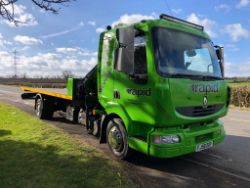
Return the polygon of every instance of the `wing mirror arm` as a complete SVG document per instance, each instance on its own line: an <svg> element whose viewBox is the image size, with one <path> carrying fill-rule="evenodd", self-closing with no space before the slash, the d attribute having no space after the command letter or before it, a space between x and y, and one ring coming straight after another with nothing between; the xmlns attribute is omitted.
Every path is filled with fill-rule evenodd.
<svg viewBox="0 0 250 188"><path fill-rule="evenodd" d="M220 65L222 74L222 77L224 77L224 47L222 47L217 45L213 46L216 48L216 54L219 60Z"/></svg>

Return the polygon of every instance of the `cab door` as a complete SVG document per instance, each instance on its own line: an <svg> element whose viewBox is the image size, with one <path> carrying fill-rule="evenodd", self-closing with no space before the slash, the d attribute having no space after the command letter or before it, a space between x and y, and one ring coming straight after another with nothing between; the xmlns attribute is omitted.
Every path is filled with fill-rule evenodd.
<svg viewBox="0 0 250 188"><path fill-rule="evenodd" d="M114 98L114 102L118 103L126 112L132 122L137 122L134 124L138 125L141 123L153 123L153 107L151 106L152 94L152 89L149 83L147 63L147 56L146 52L147 46L147 40L146 35L142 32L135 32L134 35L132 46L128 46L132 44L123 45L119 48L116 49L116 55L113 74L114 74L114 88L113 92ZM132 63L127 61L128 57L123 57L127 55L126 51L124 56L121 48L122 48L126 48L126 50L133 50L133 54L129 52L130 56L132 56ZM139 128L137 129L133 125L134 132L140 132ZM121 61L122 57L126 59L126 61ZM131 67L127 66L133 66L133 70L131 73Z"/></svg>

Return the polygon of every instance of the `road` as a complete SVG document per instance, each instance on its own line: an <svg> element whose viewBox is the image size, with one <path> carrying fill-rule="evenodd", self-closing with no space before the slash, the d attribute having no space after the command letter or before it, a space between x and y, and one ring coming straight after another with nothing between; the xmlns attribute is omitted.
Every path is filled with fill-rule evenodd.
<svg viewBox="0 0 250 188"><path fill-rule="evenodd" d="M172 159L159 159L148 157L138 153L129 161L120 161L130 178L135 182L138 187L221 187L250 187L250 111L244 110L230 109L228 115L220 120L224 122L227 135L224 142L208 150ZM106 145L104 144L100 145L97 139L90 135L88 135L82 126L67 122L60 117L56 117L51 121L47 121L69 133L74 138L84 143L87 143L96 147L107 155L109 155L112 160L116 160L110 153ZM16 106L24 111L33 115L35 114L33 110L34 102L33 100L23 100L19 97L22 92L19 88L11 86L6 86L0 85L0 100Z"/></svg>

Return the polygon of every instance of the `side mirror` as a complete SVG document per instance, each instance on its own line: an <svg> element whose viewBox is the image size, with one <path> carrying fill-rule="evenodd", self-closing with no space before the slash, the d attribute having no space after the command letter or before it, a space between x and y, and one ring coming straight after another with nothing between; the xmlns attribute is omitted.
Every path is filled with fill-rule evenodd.
<svg viewBox="0 0 250 188"><path fill-rule="evenodd" d="M129 46L134 44L135 30L134 28L119 28L121 29L117 29L116 34L117 39L119 43L119 48L125 48Z"/></svg>
<svg viewBox="0 0 250 188"><path fill-rule="evenodd" d="M188 68L191 64L191 62L187 62L186 61L185 66L187 70Z"/></svg>
<svg viewBox="0 0 250 188"><path fill-rule="evenodd" d="M187 50L186 55L189 57L193 57L197 55L195 54L197 54L195 50Z"/></svg>
<svg viewBox="0 0 250 188"><path fill-rule="evenodd" d="M117 70L124 72L129 75L134 73L134 45L135 29L133 28L122 28L117 30L116 35L117 39L119 44L117 52L117 67L116 65Z"/></svg>
<svg viewBox="0 0 250 188"><path fill-rule="evenodd" d="M213 46L216 48L216 54L219 60L220 65L222 74L223 78L224 76L224 47L217 46Z"/></svg>

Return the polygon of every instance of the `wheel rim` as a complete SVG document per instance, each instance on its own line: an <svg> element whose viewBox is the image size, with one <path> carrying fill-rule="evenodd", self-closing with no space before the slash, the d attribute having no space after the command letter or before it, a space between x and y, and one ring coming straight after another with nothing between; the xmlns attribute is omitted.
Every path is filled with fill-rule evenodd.
<svg viewBox="0 0 250 188"><path fill-rule="evenodd" d="M108 140L109 144L114 151L119 152L123 149L123 140L121 131L117 128L119 127L113 126L110 130L108 134Z"/></svg>
<svg viewBox="0 0 250 188"><path fill-rule="evenodd" d="M86 117L85 118L85 114L83 110L82 109L79 111L78 118L78 123L84 125L85 124L84 121Z"/></svg>
<svg viewBox="0 0 250 188"><path fill-rule="evenodd" d="M41 104L42 102L40 98L38 100L37 98L36 107L36 115L39 116L40 116L41 110Z"/></svg>
<svg viewBox="0 0 250 188"><path fill-rule="evenodd" d="M92 133L94 136L98 135L99 129L98 122L96 121L94 121L93 125L93 129L92 127L93 131Z"/></svg>

